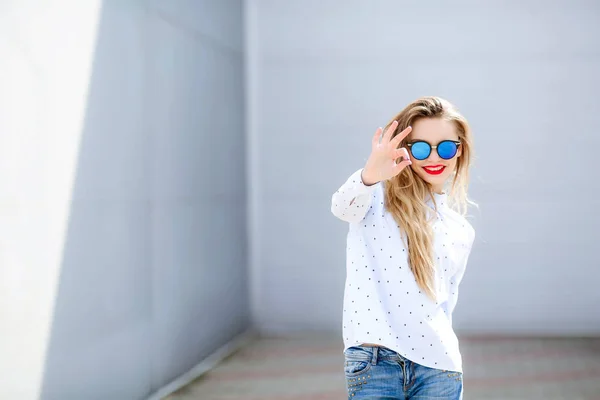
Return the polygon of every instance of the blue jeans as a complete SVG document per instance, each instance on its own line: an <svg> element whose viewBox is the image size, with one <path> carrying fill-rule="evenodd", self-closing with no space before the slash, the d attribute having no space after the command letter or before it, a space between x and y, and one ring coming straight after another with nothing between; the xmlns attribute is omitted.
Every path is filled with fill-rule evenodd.
<svg viewBox="0 0 600 400"><path fill-rule="evenodd" d="M345 350L345 374L349 399L396 400L462 400L463 394L463 373L431 368L420 365L409 360L395 352L385 347L364 346L353 346Z"/></svg>

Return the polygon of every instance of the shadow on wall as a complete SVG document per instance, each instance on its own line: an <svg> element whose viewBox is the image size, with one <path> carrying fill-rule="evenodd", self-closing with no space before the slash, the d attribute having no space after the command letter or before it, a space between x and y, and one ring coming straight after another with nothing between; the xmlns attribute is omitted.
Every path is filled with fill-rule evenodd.
<svg viewBox="0 0 600 400"><path fill-rule="evenodd" d="M141 31L133 32L141 23L124 32L123 25L135 13L132 6L111 12L111 7L106 3L101 9L85 118L81 135L68 227L50 337L47 349L41 399L78 398L139 398L151 389L152 303L151 215L149 189L148 137L143 133L143 52Z"/></svg>
<svg viewBox="0 0 600 400"><path fill-rule="evenodd" d="M154 15L145 3L140 0L124 3L105 1L100 16L85 118L81 137L67 233L41 392L41 399L142 399L187 371L218 348L250 327L246 282L245 185L243 174L238 174L245 158L221 160L206 144L215 130L202 129L208 114L178 112L186 104L201 104L207 96L219 110L228 111L237 105L240 116L231 137L218 139L243 147L242 56L234 69L239 86L238 101L209 92L199 71L206 67L202 44ZM204 165L198 163L212 163L221 172L213 178L234 188L236 194L208 192L204 184L190 182ZM216 296L226 291L233 294L222 301Z"/></svg>

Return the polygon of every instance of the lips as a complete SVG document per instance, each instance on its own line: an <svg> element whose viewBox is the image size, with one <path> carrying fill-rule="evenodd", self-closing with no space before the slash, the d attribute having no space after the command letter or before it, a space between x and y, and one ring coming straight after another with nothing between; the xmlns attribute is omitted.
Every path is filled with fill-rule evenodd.
<svg viewBox="0 0 600 400"><path fill-rule="evenodd" d="M423 167L424 171L431 175L437 175L442 174L446 167L442 165L435 165L431 166Z"/></svg>

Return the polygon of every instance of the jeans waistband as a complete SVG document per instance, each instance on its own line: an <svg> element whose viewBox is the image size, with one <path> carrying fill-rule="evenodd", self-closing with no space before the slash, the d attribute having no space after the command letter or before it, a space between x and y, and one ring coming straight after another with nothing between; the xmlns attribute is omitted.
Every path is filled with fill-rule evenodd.
<svg viewBox="0 0 600 400"><path fill-rule="evenodd" d="M371 346L351 346L344 352L346 359L365 361L369 362L376 366L378 360L383 359L388 360L409 361L396 352L385 347Z"/></svg>

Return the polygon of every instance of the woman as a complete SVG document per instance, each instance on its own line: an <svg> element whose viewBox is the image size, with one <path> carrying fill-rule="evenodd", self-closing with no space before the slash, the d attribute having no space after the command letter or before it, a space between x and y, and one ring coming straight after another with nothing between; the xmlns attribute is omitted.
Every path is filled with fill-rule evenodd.
<svg viewBox="0 0 600 400"><path fill-rule="evenodd" d="M343 323L345 370L349 398L382 399L463 399L462 361L458 340L452 327L452 314L457 302L459 285L463 277L474 238L474 230L464 217L467 206L468 171L472 152L471 133L466 119L446 100L436 97L423 97L411 103L388 123L385 131L380 127L374 135L371 153L364 167L353 173L332 197L332 214L349 224L347 243L347 276L345 289Z"/></svg>

